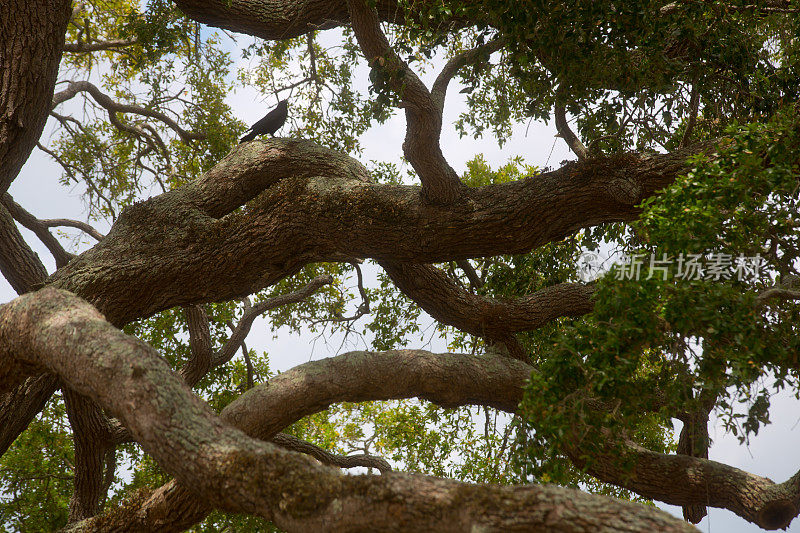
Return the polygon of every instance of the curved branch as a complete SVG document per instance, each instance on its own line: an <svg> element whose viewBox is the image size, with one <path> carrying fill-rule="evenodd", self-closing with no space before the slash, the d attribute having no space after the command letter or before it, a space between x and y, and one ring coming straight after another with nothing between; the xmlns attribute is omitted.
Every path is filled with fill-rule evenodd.
<svg viewBox="0 0 800 533"><path fill-rule="evenodd" d="M514 333L536 329L557 318L567 316L581 316L591 312L595 306L592 300L594 284L564 283L545 288L532 294L512 300L501 300L473 294L461 288L440 270L432 265L378 261L400 290L412 299L436 320L473 335L499 341Z"/></svg>
<svg viewBox="0 0 800 533"><path fill-rule="evenodd" d="M96 310L72 294L52 289L45 289L0 307L0 361L5 364L15 359L47 367L79 393L92 396L98 403L121 418L140 444L167 471L201 498L223 510L260 515L289 531L327 531L370 527L374 529L461 531L465 529L504 529L511 523L523 529L547 528L551 531L626 530L690 531L690 526L658 510L567 489L537 485L521 487L479 486L422 476L396 474L381 476L345 476L336 470L313 463L308 458L253 439L227 425L196 397L153 349L113 328ZM303 497L306 490L314 490L314 498ZM76 527L91 527L91 520L79 523ZM129 519L124 526L136 527Z"/></svg>
<svg viewBox="0 0 800 533"><path fill-rule="evenodd" d="M57 269L67 264L74 256L66 251L52 234L48 230L45 224L15 202L11 196L6 191L0 199L0 202L20 224L34 233L48 249L54 257Z"/></svg>
<svg viewBox="0 0 800 533"><path fill-rule="evenodd" d="M488 405L514 413L532 366L500 356L479 357L456 354L435 354L419 350L403 350L378 353L355 352L298 366L253 389L240 397L223 410L222 417L251 436L267 440L272 439L279 430L310 414L324 410L333 403L419 397L447 407L471 404ZM784 527L797 513L797 505L800 498L800 473L784 483L779 484L720 463L686 455L665 455L647 450L632 442L624 443L623 448L629 468L620 464L620 447L606 441L588 451L578 446L565 450L578 466L584 465L586 456L593 458L587 472L601 480L628 488L644 496L676 505L708 505L732 510L744 518L765 528ZM159 491L148 504L160 510L156 514L164 517L179 509L192 509L199 514L192 519L199 520L209 509L189 503L192 495L171 483ZM393 380L384 379L391 373ZM575 428L576 436L582 428Z"/></svg>
<svg viewBox="0 0 800 533"><path fill-rule="evenodd" d="M505 44L505 40L501 38L496 38L484 44L469 50L464 51L450 58L438 75L431 88L431 97L437 108L440 116L443 112L446 92L450 81L457 71L467 65L482 59L487 62L491 54L501 49Z"/></svg>
<svg viewBox="0 0 800 533"><path fill-rule="evenodd" d="M38 221L46 227L72 227L80 230L86 233L98 241L103 240L103 235L93 227L87 223L77 220L60 218L58 219L42 219Z"/></svg>
<svg viewBox="0 0 800 533"><path fill-rule="evenodd" d="M583 160L587 158L589 154L587 149L570 128L567 121L565 108L563 104L559 104L557 103L554 108L555 125L559 135L563 138L573 152L575 153L579 160Z"/></svg>
<svg viewBox="0 0 800 533"><path fill-rule="evenodd" d="M698 152L697 148L646 157L631 155L597 158L517 182L465 189L463 201L436 209L420 199L418 187L371 184L366 170L354 160L305 140L272 139L239 147L203 177L182 187L125 209L105 239L55 273L50 281L89 300L117 325L171 307L247 296L297 271L308 262L339 260L346 256L405 262L429 263L512 253L523 253L546 242L561 239L579 229L604 222L630 220L638 215L637 203L672 181L685 168L687 155ZM247 210L230 213L248 201ZM208 284L193 283L204 278Z"/></svg>
<svg viewBox="0 0 800 533"><path fill-rule="evenodd" d="M376 469L382 473L392 472L392 468L384 458L364 454L352 455L340 455L334 454L317 446L287 434L283 433L278 433L270 441L288 450L294 451L308 455L318 460L323 464L340 468L353 468L360 467Z"/></svg>
<svg viewBox="0 0 800 533"><path fill-rule="evenodd" d="M319 275L301 288L290 293L276 296L268 299L253 306L246 301L245 311L229 338L218 352L212 353L208 316L202 306L196 305L186 307L191 349L191 358L180 372L190 387L195 385L210 370L228 362L242 345L250 330L255 319L267 311L281 306L299 302L309 297L321 287L333 282L333 278L329 275Z"/></svg>
<svg viewBox="0 0 800 533"><path fill-rule="evenodd" d="M403 149L406 158L420 177L423 197L433 204L444 204L452 202L459 197L464 187L456 173L445 159L440 146L440 138L442 123L442 113L424 84L412 70L391 48L380 27L380 20L376 10L368 6L366 0L347 0L353 30L364 55L372 68L381 70L388 79L389 84L402 101L405 112L407 125Z"/></svg>
<svg viewBox="0 0 800 533"><path fill-rule="evenodd" d="M310 414L323 410L334 403L418 397L446 407L474 404L491 406L510 413L515 412L532 367L509 358L494 356L479 357L455 354L435 354L419 350L403 350L378 353L355 352L298 366L253 389L230 404L223 411L222 416L253 437L269 439L279 430ZM763 528L774 529L785 527L797 515L800 508L800 472L787 481L779 484L721 463L687 455L671 455L652 452L632 442L625 442L623 448L633 468L620 463L620 447L606 441L588 451L577 445L565 451L579 467L587 464L584 458L589 457L588 472L602 481L627 488L645 497L680 506L706 505L728 509ZM577 444L582 428L575 428ZM393 380L382 379L391 373Z"/></svg>
<svg viewBox="0 0 800 533"><path fill-rule="evenodd" d="M271 378L268 384L258 385L229 404L222 412L222 417L252 437L268 440L284 428L306 416L320 411L335 403L394 399L418 397L447 408L470 404L490 406L507 412L515 412L532 369L529 365L510 358L493 356L481 357L456 354L434 354L421 350L397 350L384 352L352 352L328 359L306 363ZM388 381L384 376L393 376Z"/></svg>
<svg viewBox="0 0 800 533"><path fill-rule="evenodd" d="M183 141L188 143L192 140L206 139L206 134L186 131L182 128L171 118L161 112L129 104L121 104L115 101L91 83L87 81L70 81L66 89L53 95L52 99L51 108L54 108L58 105L74 97L80 92L88 92L97 103L108 111L110 120L119 128L137 134L142 133L136 128L123 124L115 117L115 113L131 113L156 119L163 123L176 132Z"/></svg>

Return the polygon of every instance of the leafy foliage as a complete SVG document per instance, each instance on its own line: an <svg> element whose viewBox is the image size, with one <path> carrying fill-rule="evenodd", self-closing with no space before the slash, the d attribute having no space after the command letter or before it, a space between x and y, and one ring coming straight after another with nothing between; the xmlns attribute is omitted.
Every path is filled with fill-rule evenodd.
<svg viewBox="0 0 800 533"><path fill-rule="evenodd" d="M713 157L696 156L693 169L657 198L646 202L645 212L634 228L638 237L621 243L631 254L660 261L640 264L640 276L629 276L631 265L616 267L599 281L594 316L566 328L558 335L531 380L523 407L538 447L559 451L576 437L569 429L579 424L596 432L582 438L602 449L608 439L599 433L602 429L620 436L639 435L648 424L666 424L674 413L695 411L709 400L717 406L727 428L744 441L769 422L768 409L772 391L788 387L797 392L798 306L790 301L766 301L758 299L777 282L791 282L798 277L796 207L800 171L798 123L793 109L764 124L730 127L727 146ZM705 260L706 269L701 276L687 276L689 255ZM736 262L747 257L761 259L756 263ZM658 449L657 443L649 439L648 447ZM744 413L735 407L743 404Z"/></svg>

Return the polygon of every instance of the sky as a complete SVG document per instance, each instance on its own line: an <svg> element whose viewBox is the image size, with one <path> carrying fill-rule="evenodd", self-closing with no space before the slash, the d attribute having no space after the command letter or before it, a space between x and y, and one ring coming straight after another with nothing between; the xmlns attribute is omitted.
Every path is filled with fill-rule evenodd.
<svg viewBox="0 0 800 533"><path fill-rule="evenodd" d="M800 469L800 402L783 393L774 401L771 413L772 424L766 427L746 446L739 445L735 437L724 433L719 424L712 421L709 427L713 445L710 452L710 458L780 482L785 480ZM574 159L561 138L555 138L555 126L536 123L517 125L511 139L502 147L488 139L459 138L452 124L465 107L457 85L453 83L448 92L441 143L444 155L458 173L465 171L467 161L481 152L489 164L495 168L505 163L513 156L522 155L527 163L541 166L558 166L562 160ZM87 214L80 196L81 190L66 188L59 184L62 169L41 152L35 149L19 176L10 188L10 193L18 203L39 218L70 218L87 221ZM248 347L269 353L272 370L283 371L310 360L332 356L345 351L366 348L363 344L341 346L340 338L318 339L312 343L308 337L279 332L279 338L275 340L263 318L255 323L247 342ZM401 146L405 131L405 120L401 112L385 124L368 131L363 141L365 151L360 160L398 161L402 153ZM252 89L240 89L228 96L228 103L239 118L249 124L262 115L276 103L274 97L261 95ZM727 511L711 508L710 515L697 526L704 532L744 533L762 530ZM23 235L42 260L50 273L54 272L54 262L46 249L31 232L21 228ZM93 241L85 236L75 240L76 232L69 230L63 232L68 239L61 242L84 251ZM0 303L8 302L16 296L7 281L0 276ZM427 349L437 352L446 351L446 346L438 339L410 347ZM430 68L428 73L421 76L429 87L436 72ZM658 505L677 516L681 516L680 508ZM47 139L54 125L51 118L42 140ZM788 530L800 533L800 518ZM244 47L252 41L242 37L238 45ZM99 231L106 233L109 227L94 223ZM362 72L361 83L366 83L366 72ZM367 278L375 276L374 271L366 271Z"/></svg>

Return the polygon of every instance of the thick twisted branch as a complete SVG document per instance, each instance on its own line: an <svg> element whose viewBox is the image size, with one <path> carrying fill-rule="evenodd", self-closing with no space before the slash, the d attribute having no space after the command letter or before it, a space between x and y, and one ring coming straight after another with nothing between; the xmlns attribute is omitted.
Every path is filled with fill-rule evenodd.
<svg viewBox="0 0 800 533"><path fill-rule="evenodd" d="M406 135L403 144L404 155L419 176L422 183L422 195L431 203L442 204L454 201L460 195L463 185L455 172L445 159L440 146L440 138L442 123L442 113L424 84L410 68L391 48L380 27L380 20L376 10L368 6L365 0L348 0L352 28L364 55L373 69L378 69L382 71L393 91L399 95L405 110L406 122Z"/></svg>
<svg viewBox="0 0 800 533"><path fill-rule="evenodd" d="M33 295L24 296L0 308L0 361L21 360L48 368L79 393L91 396L120 418L150 455L199 497L224 510L261 515L287 531L327 531L370 527L387 531L418 530L461 531L467 529L506 530L510 524L529 530L574 531L579 529L639 531L646 528L662 531L689 531L691 527L661 511L561 488L536 485L523 487L478 486L414 475L344 476L338 471L312 463L305 457L253 439L227 425L204 405L151 347L116 330L93 308L67 292L45 289ZM91 527L91 521L79 523L76 527ZM305 497L307 490L313 490L314 498ZM125 528L138 526L127 519Z"/></svg>
<svg viewBox="0 0 800 533"><path fill-rule="evenodd" d="M221 417L253 437L271 440L279 430L309 414L320 411L337 402L420 397L448 407L471 404L490 405L508 412L514 412L532 367L509 358L494 356L479 357L455 354L435 354L419 350L403 350L378 353L355 352L298 366L253 389L230 404ZM592 448L589 472L599 479L628 488L644 496L677 505L707 505L729 509L761 527L772 529L786 525L797 513L797 504L800 497L800 474L785 482L779 484L723 464L686 455L665 455L647 450L632 442L625 443L623 450L632 468L620 465L620 447L603 442ZM160 489L142 508L158 516L176 516L185 519L184 525L200 519L211 509L191 502L194 496L171 482ZM580 466L588 452L577 445L565 451ZM582 428L575 428L577 441Z"/></svg>
<svg viewBox="0 0 800 533"><path fill-rule="evenodd" d="M594 160L516 182L466 189L460 203L434 208L419 198L419 187L371 184L366 169L351 159L303 140L272 139L241 146L203 177L183 187L126 209L105 239L58 271L50 281L90 300L118 325L172 306L241 298L292 274L309 262L339 260L343 257L365 257L401 262L436 262L527 251L542 244L565 237L580 228L611 221L630 220L638 215L637 203L673 180L685 167L685 158L696 149L642 158L633 155ZM230 213L248 201L247 211ZM203 285L192 282L197 279L208 280Z"/></svg>
<svg viewBox="0 0 800 533"><path fill-rule="evenodd" d="M381 265L399 289L412 299L434 318L441 322L473 335L499 341L514 333L536 329L557 318L567 316L581 316L591 312L594 306L592 300L593 284L564 283L542 289L533 294L512 300L500 300L470 293L459 286L438 269L430 265L381 261Z"/></svg>

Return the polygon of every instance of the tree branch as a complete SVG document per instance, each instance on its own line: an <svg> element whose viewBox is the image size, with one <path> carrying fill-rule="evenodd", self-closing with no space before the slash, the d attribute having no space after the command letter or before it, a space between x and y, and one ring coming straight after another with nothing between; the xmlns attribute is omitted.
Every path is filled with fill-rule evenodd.
<svg viewBox="0 0 800 533"><path fill-rule="evenodd" d="M42 284L47 277L47 271L37 255L30 248L20 233L16 226L12 215L2 202L0 204L0 271L16 292L22 294L33 290Z"/></svg>
<svg viewBox="0 0 800 533"><path fill-rule="evenodd" d="M350 20L346 2L342 0L307 0L303 2L286 2L278 0L263 0L257 3L245 0L176 0L175 4L188 16L197 21L213 26L270 40L281 40L299 37L311 30L324 30L346 25ZM398 6L397 0L377 0L374 4L380 20L401 24L405 21L406 11Z"/></svg>
<svg viewBox="0 0 800 533"><path fill-rule="evenodd" d="M591 312L594 307L592 296L594 292L594 284L564 283L545 288L530 295L512 300L501 300L473 294L461 288L438 269L430 265L383 261L379 262L398 288L438 321L470 334L501 342L511 334L536 329L557 318L565 316L580 316Z"/></svg>
<svg viewBox="0 0 800 533"><path fill-rule="evenodd" d="M311 296L323 286L331 284L334 279L329 275L319 275L298 290L285 294L272 297L253 306L246 305L245 312L229 338L220 351L213 355L212 368L227 363L243 343L248 334L255 319L269 310L286 305L299 302Z"/></svg>
<svg viewBox="0 0 800 533"><path fill-rule="evenodd" d="M42 219L38 221L46 227L58 227L62 226L67 227L72 227L80 230L86 233L98 241L103 240L103 235L100 233L93 227L87 223L77 220L60 218L58 219Z"/></svg>
<svg viewBox="0 0 800 533"><path fill-rule="evenodd" d="M556 128L559 134L565 141L573 152L575 153L579 160L583 160L587 158L589 154L588 150L569 127L566 117L566 111L563 104L557 103L554 108L554 115Z"/></svg>
<svg viewBox="0 0 800 533"><path fill-rule="evenodd" d="M131 113L156 119L163 123L176 132L185 143L195 140L205 139L206 135L202 133L190 132L183 129L171 118L161 112L134 105L118 103L104 93L90 82L86 81L70 81L66 89L53 95L51 106L53 108L67 100L71 99L80 92L88 92L97 103L109 112L109 118L118 128L139 135L143 133L137 128L123 124L116 118L115 113Z"/></svg>
<svg viewBox="0 0 800 533"><path fill-rule="evenodd" d="M699 107L699 91L697 87L697 81L696 78L692 85L689 107L690 114L687 120L686 127L680 142L680 146L684 147L689 145L691 141L693 130L695 126Z"/></svg>
<svg viewBox="0 0 800 533"><path fill-rule="evenodd" d="M108 486L104 479L104 469L107 455L113 444L110 439L111 433L107 418L92 400L65 388L64 395L67 413L72 429L75 453L75 470L73 495L70 501L68 524L94 516L100 509L100 502L105 499Z"/></svg>
<svg viewBox="0 0 800 533"><path fill-rule="evenodd" d="M467 260L460 260L456 262L457 266L463 271L469 280L472 289L477 289L483 286L483 281L477 274L471 263Z"/></svg>
<svg viewBox="0 0 800 533"><path fill-rule="evenodd" d="M6 10L0 15L2 30L0 34L0 63L2 67L0 99L0 193L4 193L18 174L40 137L46 122L49 109L48 105L53 93L62 52L67 24L71 15L71 0L33 0L13 4L15 8Z"/></svg>
<svg viewBox="0 0 800 533"><path fill-rule="evenodd" d="M425 85L403 60L393 51L381 29L377 11L367 5L366 0L347 0L352 28L364 55L372 68L380 70L388 80L388 84L402 101L406 118L406 134L403 146L404 155L419 176L422 183L422 195L429 203L444 204L452 202L460 196L463 185L455 172L445 159L440 146L440 138L442 123L442 114Z"/></svg>
<svg viewBox="0 0 800 533"><path fill-rule="evenodd" d="M800 299L800 291L783 288L770 288L758 294L756 301L757 305L765 305L770 299L793 300Z"/></svg>
<svg viewBox="0 0 800 533"><path fill-rule="evenodd" d="M323 464L340 468L353 468L357 467L372 468L376 469L383 473L391 472L392 468L384 458L364 454L352 455L347 456L334 454L317 446L287 434L283 433L278 433L270 441L288 450L294 451L308 455L318 460Z"/></svg>
<svg viewBox="0 0 800 533"><path fill-rule="evenodd" d="M366 170L353 160L304 140L272 139L239 147L204 176L179 189L126 208L104 240L53 275L52 283L87 298L117 325L177 305L241 298L292 274L311 261L337 261L349 256L401 262L438 262L511 253L523 253L546 242L561 239L579 229L604 222L630 220L638 215L637 203L671 182L685 168L687 155L698 152L697 148L646 157L631 155L597 158L517 182L465 189L463 201L436 209L419 198L419 187L371 184ZM230 213L248 201L246 211ZM198 285L196 279L208 279L208 284ZM94 281L102 271L103 283Z"/></svg>
<svg viewBox="0 0 800 533"><path fill-rule="evenodd" d="M431 92L431 96L440 116L443 112L446 93L449 83L458 70L481 59L487 62L491 54L499 50L505 45L505 41L499 37L484 44L469 50L464 51L450 58L438 75L432 86Z"/></svg>
<svg viewBox="0 0 800 533"><path fill-rule="evenodd" d="M188 326L191 355L189 360L180 372L186 383L191 387L195 386L208 372L212 367L212 347L208 317L202 304L184 307Z"/></svg>
<svg viewBox="0 0 800 533"><path fill-rule="evenodd" d="M385 530L421 530L458 531L477 528L504 529L512 523L523 529L547 528L551 531L598 530L639 531L645 528L661 531L690 531L690 526L658 510L567 489L537 485L523 487L479 486L422 476L395 474L383 476L344 476L340 472L311 462L308 458L253 439L225 424L198 398L151 347L114 329L94 308L67 292L45 289L0 307L0 362L19 359L48 368L79 393L89 395L122 420L143 447L168 472L203 499L226 511L261 515L287 531L327 531L370 527ZM91 520L79 523L76 528L91 527ZM314 498L302 497L306 490L314 490ZM125 527L136 527L129 520Z"/></svg>
<svg viewBox="0 0 800 533"><path fill-rule="evenodd" d="M0 455L4 454L18 437L41 411L49 399L58 387L58 379L51 374L43 373L26 379L22 384L12 391L5 394L0 395Z"/></svg>
<svg viewBox="0 0 800 533"><path fill-rule="evenodd" d="M76 43L65 43L64 48L64 52L75 53L87 53L99 51L115 50L138 44L138 40L135 38L130 39L113 39L105 41L98 41L88 42L80 41Z"/></svg>
<svg viewBox="0 0 800 533"><path fill-rule="evenodd" d="M48 249L54 257L57 269L67 264L74 256L66 251L52 234L48 230L45 224L15 202L11 196L6 191L0 199L0 202L19 223L34 233Z"/></svg>
<svg viewBox="0 0 800 533"><path fill-rule="evenodd" d="M489 405L507 412L515 412L532 367L509 358L494 356L480 357L456 354L435 354L419 350L401 350L385 352L355 352L298 366L249 391L224 408L221 417L253 437L269 440L283 428L334 403L419 397L446 407L461 405ZM627 488L644 496L676 505L707 505L729 509L759 526L774 529L787 524L797 513L797 503L800 498L800 473L781 485L723 464L686 455L665 455L647 450L632 442L625 442L621 450L618 444L601 441L589 451L577 445L565 451L580 468L590 456L589 473L601 480ZM181 509L192 509L200 513L191 520L200 520L209 509L188 503L192 496L171 483L161 488L149 503L151 512L163 517ZM628 467L620 464L620 452L625 455ZM577 436L583 428L573 428ZM383 379L390 374L395 377L391 380ZM184 519L189 515L177 512Z"/></svg>

